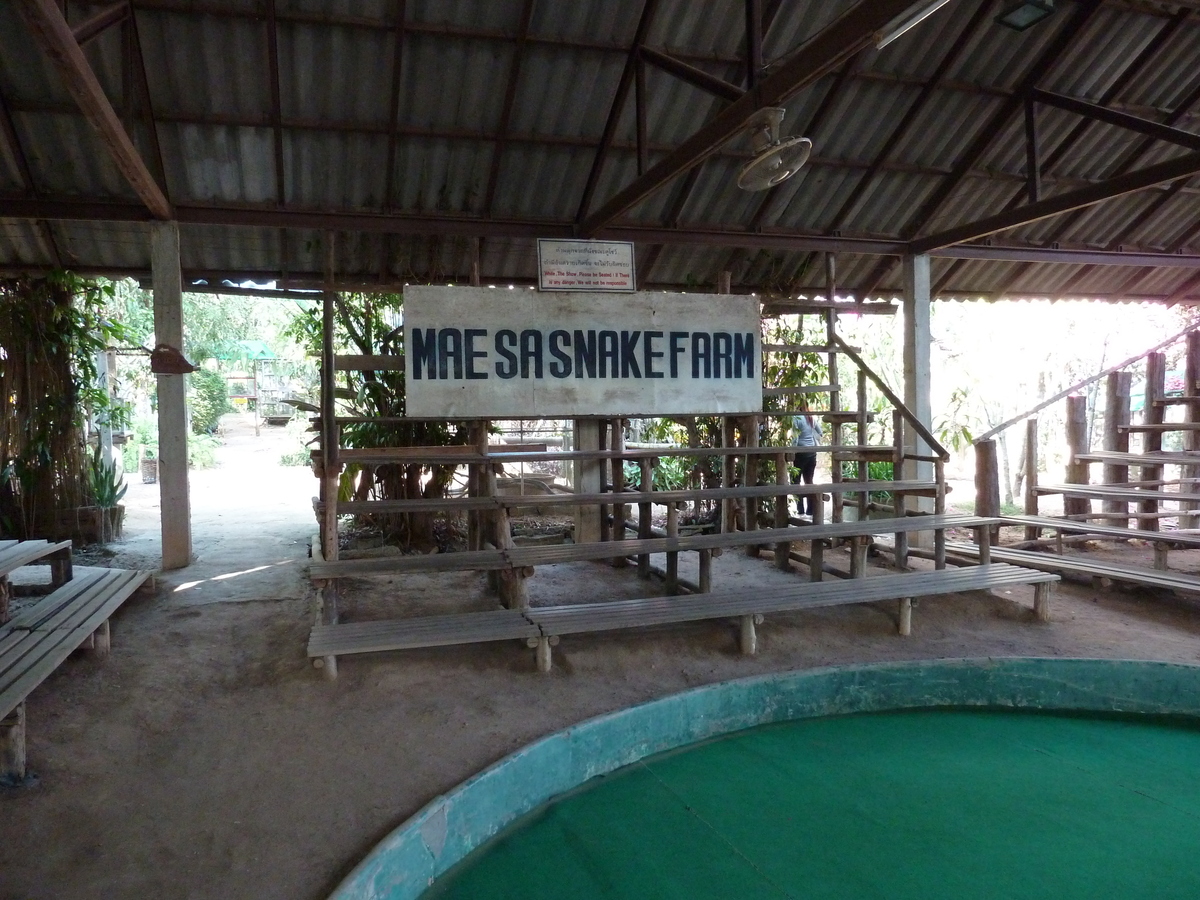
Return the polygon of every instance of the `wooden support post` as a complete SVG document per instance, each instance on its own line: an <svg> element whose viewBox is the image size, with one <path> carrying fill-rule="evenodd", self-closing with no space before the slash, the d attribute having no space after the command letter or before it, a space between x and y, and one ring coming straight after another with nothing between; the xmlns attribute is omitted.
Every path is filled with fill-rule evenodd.
<svg viewBox="0 0 1200 900"><path fill-rule="evenodd" d="M576 543L589 543L608 540L610 533L608 519L609 511L606 505L574 507L574 539ZM576 459L572 463L572 488L577 493L600 493L606 488L605 463L599 458ZM599 451L605 448L605 421L598 419L578 419L573 422L572 436L574 449L578 451Z"/></svg>
<svg viewBox="0 0 1200 900"><path fill-rule="evenodd" d="M815 539L810 542L810 581L818 582L823 580L823 563L824 543L823 539ZM813 495L812 517L812 526L821 526L824 522L824 505L820 493L818 493Z"/></svg>
<svg viewBox="0 0 1200 900"><path fill-rule="evenodd" d="M722 446L726 451L722 457L722 469L721 488L729 488L734 486L736 469L736 441L734 420L729 417L721 417ZM731 498L722 499L721 531L727 533L737 530L736 523L737 501Z"/></svg>
<svg viewBox="0 0 1200 900"><path fill-rule="evenodd" d="M537 670L541 673L549 673L552 669L552 647L559 643L558 636L529 637L527 644L530 648L535 650L535 654Z"/></svg>
<svg viewBox="0 0 1200 900"><path fill-rule="evenodd" d="M1054 587L1055 582L1044 582L1034 585L1034 606L1035 616L1038 621L1045 622L1050 622L1050 611L1049 607Z"/></svg>
<svg viewBox="0 0 1200 900"><path fill-rule="evenodd" d="M852 578L860 578L866 575L866 561L869 538L863 535L857 535L850 538L850 573Z"/></svg>
<svg viewBox="0 0 1200 900"><path fill-rule="evenodd" d="M865 371L860 370L857 375L857 419L856 440L858 445L863 446L867 445L869 440L867 416L867 375ZM869 518L870 508L869 492L861 492L858 497L858 510L857 519L862 520ZM864 459L858 459L856 468L858 481L863 482L869 480L869 462ZM840 470L840 463L831 463L831 467Z"/></svg>
<svg viewBox="0 0 1200 900"><path fill-rule="evenodd" d="M902 598L899 602L899 613L898 632L900 636L907 636L911 635L912 621L912 608L913 602L911 598Z"/></svg>
<svg viewBox="0 0 1200 900"><path fill-rule="evenodd" d="M1164 407L1156 402L1165 396L1166 357L1162 352L1157 352L1146 355L1146 382L1144 406L1146 424L1161 424L1164 420ZM1143 435L1143 452L1152 453L1162 451L1162 432L1148 432ZM1147 465L1140 468L1140 480L1147 482L1159 481L1162 477L1162 466ZM1138 519L1139 530L1158 531L1160 527L1159 520L1156 516ZM1138 512L1154 514L1159 511L1159 501L1152 499L1139 501Z"/></svg>
<svg viewBox="0 0 1200 900"><path fill-rule="evenodd" d="M1108 374L1106 384L1106 408L1103 435L1103 450L1126 453L1129 449L1129 433L1121 429L1130 424L1131 408L1130 400L1132 372L1122 371ZM1102 468L1104 485L1119 486L1128 484L1129 465L1125 464L1105 464ZM1128 513L1129 505L1126 500L1118 499L1103 500L1103 510L1107 513ZM1111 524L1128 527L1128 520L1112 519Z"/></svg>
<svg viewBox="0 0 1200 900"><path fill-rule="evenodd" d="M893 477L898 478L903 470L904 442L904 421L900 410L893 410ZM908 569L908 532L895 532L894 537L894 566L901 571ZM906 513L905 499L901 493L893 493L893 515L897 518L903 518Z"/></svg>
<svg viewBox="0 0 1200 900"><path fill-rule="evenodd" d="M1069 457L1066 469L1066 483L1087 485L1089 476L1087 463L1078 461L1077 456L1088 452L1087 426L1087 397L1082 395L1073 395L1066 398L1066 433ZM1085 516L1091 514L1091 500L1087 498L1064 497L1064 511L1067 516Z"/></svg>
<svg viewBox="0 0 1200 900"><path fill-rule="evenodd" d="M51 586L56 588L73 579L73 561L71 548L67 547L52 554L49 559L51 578ZM0 616L0 622L4 617Z"/></svg>
<svg viewBox="0 0 1200 900"><path fill-rule="evenodd" d="M1039 496L1036 490L1038 483L1038 418L1034 416L1026 420L1025 457L1023 461L1024 473L1024 487L1023 508L1026 515L1039 516ZM1025 531L1026 540L1036 540L1039 533L1037 528L1027 527Z"/></svg>
<svg viewBox="0 0 1200 900"><path fill-rule="evenodd" d="M990 526L982 525L975 528L975 542L979 549L979 563L983 566L991 563L991 549L993 541L993 535L994 529Z"/></svg>
<svg viewBox="0 0 1200 900"><path fill-rule="evenodd" d="M524 568L509 568L498 570L497 580L501 604L510 609L527 609L529 605L528 589ZM493 518L494 523L493 542L499 550L509 550L514 546L512 538L507 506L500 506ZM497 496L496 479L501 465L493 463L488 466L487 472L489 496Z"/></svg>
<svg viewBox="0 0 1200 900"><path fill-rule="evenodd" d="M93 643L92 649L95 656L101 659L108 658L111 648L111 639L110 620L105 619L92 635Z"/></svg>
<svg viewBox="0 0 1200 900"><path fill-rule="evenodd" d="M622 502L616 502L613 507L612 537L613 541L623 541L625 537L625 526L627 515L627 506ZM625 491L624 460L615 456L612 460L612 486L614 494L619 495ZM618 418L612 420L610 446L614 452L624 453L624 436L622 420ZM623 568L628 564L624 554L618 553L610 560L613 568Z"/></svg>
<svg viewBox="0 0 1200 900"><path fill-rule="evenodd" d="M594 491L600 493L610 492L611 462L599 457L594 464ZM603 504L599 506L598 539L602 542L612 541L612 518L616 513L615 505ZM594 449L605 452L611 445L609 430L611 424L606 420L596 420L592 423L596 426ZM581 480L577 490L586 493L589 480ZM596 528L589 528L587 532L580 533L596 532ZM585 542L582 538L577 536L577 542ZM585 521L591 521L590 511ZM582 427L580 431L581 439L584 434ZM580 507L581 517L585 508ZM590 462L586 465L591 466Z"/></svg>
<svg viewBox="0 0 1200 900"><path fill-rule="evenodd" d="M1186 339L1185 374L1184 396L1200 397L1200 331L1190 331ZM1181 491L1193 491L1197 489L1196 479L1200 478L1200 465L1188 465L1180 467ZM1200 400L1192 400L1184 406L1184 421L1191 423L1200 423ZM1200 450L1200 433L1190 430L1183 433L1183 448L1188 451ZM1196 501L1185 501L1180 504L1181 510L1192 511L1200 509L1200 504ZM1180 518L1180 527L1194 527L1195 514Z"/></svg>
<svg viewBox="0 0 1200 900"><path fill-rule="evenodd" d="M1154 569L1162 571L1168 571L1168 559L1169 545L1162 542L1155 542L1154 547Z"/></svg>
<svg viewBox="0 0 1200 900"><path fill-rule="evenodd" d="M651 531L652 523L652 502L640 502L639 507L639 514L638 535L639 539L648 539L652 537ZM658 460L649 458L643 458L639 461L640 469L640 491L653 491L653 469ZM643 553L638 555L638 577L644 579L650 578L650 553Z"/></svg>
<svg viewBox="0 0 1200 900"><path fill-rule="evenodd" d="M743 655L755 655L757 651L757 638L755 626L764 620L760 613L740 616L740 650Z"/></svg>
<svg viewBox="0 0 1200 900"><path fill-rule="evenodd" d="M743 419L744 443L747 448L757 448L760 443L759 425L761 420L756 416L750 416ZM759 482L759 462L761 457L748 453L745 460L745 484L749 486L757 486ZM757 530L760 502L758 498L747 498L745 524L747 532ZM745 548L746 555L750 557L758 557L760 548L759 544L747 544Z"/></svg>
<svg viewBox="0 0 1200 900"><path fill-rule="evenodd" d="M936 515L941 516L945 514L945 465L943 460L939 459L934 464L936 485L935 506L934 511ZM937 528L934 532L934 555L935 569L946 569L946 544L944 528Z"/></svg>
<svg viewBox="0 0 1200 900"><path fill-rule="evenodd" d="M700 593L707 593L711 592L712 573L712 557L713 553L711 549L702 549L698 551L699 563L699 569L698 584Z"/></svg>
<svg viewBox="0 0 1200 900"><path fill-rule="evenodd" d="M25 703L21 702L9 715L0 720L0 784L11 786L20 786L25 784L27 776L26 741L26 718Z"/></svg>
<svg viewBox="0 0 1200 900"><path fill-rule="evenodd" d="M482 549L484 541L484 531L482 525L484 514L483 510L469 510L467 514L468 534L468 550L475 551ZM486 480L483 476L483 463L471 463L468 467L468 497L481 497ZM486 456L488 439L486 422L482 420L471 422L469 436L472 444L479 455Z"/></svg>
<svg viewBox="0 0 1200 900"><path fill-rule="evenodd" d="M788 506L788 494L782 493L775 497L775 510L774 527L779 528L787 528L789 523ZM791 541L782 541L775 544L774 550L775 566L782 571L790 571L790 561ZM785 453L775 454L776 484L780 486L787 486L790 482Z"/></svg>
<svg viewBox="0 0 1200 900"><path fill-rule="evenodd" d="M987 439L974 443L976 468L975 477L976 498L974 511L977 516L995 517L1001 514L1000 500L997 443L994 439Z"/></svg>
<svg viewBox="0 0 1200 900"><path fill-rule="evenodd" d="M666 563L665 578L665 587L667 595L674 595L678 593L678 563L679 551L668 551ZM679 507L677 503L672 502L667 505L667 536L672 539L679 536Z"/></svg>

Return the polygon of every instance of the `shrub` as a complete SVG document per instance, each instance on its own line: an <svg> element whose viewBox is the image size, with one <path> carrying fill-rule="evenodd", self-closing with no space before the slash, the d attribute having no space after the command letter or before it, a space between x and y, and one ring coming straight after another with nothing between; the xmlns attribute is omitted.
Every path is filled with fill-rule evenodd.
<svg viewBox="0 0 1200 900"><path fill-rule="evenodd" d="M233 407L230 403L225 379L217 372L201 369L192 374L189 387L190 396L189 401L192 431L196 434L211 435L216 431L222 414L233 411Z"/></svg>

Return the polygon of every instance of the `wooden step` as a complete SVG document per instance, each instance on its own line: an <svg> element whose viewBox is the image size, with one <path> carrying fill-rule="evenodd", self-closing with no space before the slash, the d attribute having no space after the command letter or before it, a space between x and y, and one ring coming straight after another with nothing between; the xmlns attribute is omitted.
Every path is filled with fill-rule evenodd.
<svg viewBox="0 0 1200 900"><path fill-rule="evenodd" d="M990 565L875 576L844 581L800 583L782 590L749 592L744 590L558 606L425 617L410 619L314 626L306 653L312 657L518 639L531 642L565 635L816 609L834 606L984 590L1023 584L1052 584L1059 576L1003 564Z"/></svg>
<svg viewBox="0 0 1200 900"><path fill-rule="evenodd" d="M1194 576L1120 565L1113 563L1085 559L1077 555L1061 556L1055 554L991 547L992 562L1005 562L1024 567L1038 569L1049 572L1068 573L1082 576L1107 578L1112 581L1167 589L1191 593L1200 593L1200 579ZM963 542L947 542L947 552L969 559L978 559L978 546Z"/></svg>
<svg viewBox="0 0 1200 900"><path fill-rule="evenodd" d="M838 388L836 386L825 384L827 385L808 385L793 387L785 387L763 388L762 393L763 397L791 396L798 395L822 393L827 393Z"/></svg>
<svg viewBox="0 0 1200 900"><path fill-rule="evenodd" d="M1179 431L1200 431L1200 423L1182 422L1175 423L1156 423L1118 426L1119 431L1130 433L1167 433Z"/></svg>
<svg viewBox="0 0 1200 900"><path fill-rule="evenodd" d="M1200 404L1200 396L1178 396L1159 398L1152 401L1152 405L1158 407L1163 407L1195 403Z"/></svg>
<svg viewBox="0 0 1200 900"><path fill-rule="evenodd" d="M338 452L344 461L359 461L364 458L389 459L389 461L458 464L490 462L507 463L581 460L623 459L634 461L649 458L703 458L729 456L771 456L781 453L792 456L800 452L828 453L834 451L876 450L878 445L819 445L815 447L804 447L800 445L744 447L688 447L628 449L622 451L600 450L552 450L532 452L514 445L495 445L501 449L486 459L464 445L457 445L449 448L425 448L429 454L416 460L409 451L416 448L373 448L361 450L342 449ZM309 455L315 465L321 462L322 450L312 450ZM781 413L768 414L783 417ZM357 454L353 458L346 454ZM449 453L439 453L444 449Z"/></svg>
<svg viewBox="0 0 1200 900"><path fill-rule="evenodd" d="M1075 459L1080 461L1122 466L1200 465L1200 451L1184 451L1180 452L1160 451L1137 453L1113 451L1095 451L1088 453L1076 454Z"/></svg>
<svg viewBox="0 0 1200 900"><path fill-rule="evenodd" d="M835 412L825 411L816 414L826 423L856 423L859 419L859 412L855 411L839 411ZM877 415L873 412L867 412L865 415L865 422L874 422Z"/></svg>
<svg viewBox="0 0 1200 900"><path fill-rule="evenodd" d="M834 451L830 456L836 462L855 461L881 461L890 462L894 461L895 448L884 446L876 446L872 447L860 447L852 449L843 449Z"/></svg>
<svg viewBox="0 0 1200 900"><path fill-rule="evenodd" d="M1045 484L1032 487L1036 494L1062 494L1063 496L1110 500L1118 500L1130 503L1146 500L1173 501L1200 501L1200 493L1188 492L1174 492L1135 488L1123 488L1113 485L1105 485Z"/></svg>
<svg viewBox="0 0 1200 900"><path fill-rule="evenodd" d="M629 555L701 550L787 542L820 540L889 533L929 531L950 528L982 528L997 524L998 519L956 513L800 526L786 528L690 535L673 538L651 538L540 547L516 547L505 550L490 550L324 562L314 560L309 567L310 579L321 580L409 572L489 570L616 558Z"/></svg>
<svg viewBox="0 0 1200 900"><path fill-rule="evenodd" d="M1146 531L1052 517L1018 515L1001 517L1000 522L1001 526L1024 526L1069 533L1093 535L1122 540L1136 539L1151 542L1160 542L1189 547L1200 547L1200 533L1182 533L1175 530L1161 531Z"/></svg>

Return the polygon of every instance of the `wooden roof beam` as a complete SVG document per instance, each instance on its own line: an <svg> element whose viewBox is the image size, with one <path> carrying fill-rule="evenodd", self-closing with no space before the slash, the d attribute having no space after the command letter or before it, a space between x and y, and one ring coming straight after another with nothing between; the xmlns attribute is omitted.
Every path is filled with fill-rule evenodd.
<svg viewBox="0 0 1200 900"><path fill-rule="evenodd" d="M120 0L95 14L73 28L73 34L76 41L81 47L97 37L110 27L123 21L130 16L130 6L128 0Z"/></svg>
<svg viewBox="0 0 1200 900"><path fill-rule="evenodd" d="M1063 193L1039 202L1003 212L976 222L965 224L909 243L910 253L918 254L983 237L1001 231L1038 221L1048 217L1075 210L1137 191L1200 174L1200 150L1180 157L1080 189Z"/></svg>
<svg viewBox="0 0 1200 900"><path fill-rule="evenodd" d="M24 20L32 37L59 72L68 90L91 125L96 129L102 142L120 171L138 196L156 219L172 219L171 205L141 158L89 65L70 28L54 0L14 0L14 5Z"/></svg>
<svg viewBox="0 0 1200 900"><path fill-rule="evenodd" d="M639 51L640 58L654 65L661 70L720 98L732 101L740 99L745 92L743 89L671 55L643 45Z"/></svg>
<svg viewBox="0 0 1200 900"><path fill-rule="evenodd" d="M525 0L520 22L517 40L510 65L505 93L485 194L483 209L484 216L491 216L502 158L508 138L516 92L527 37L529 33L533 9L533 0Z"/></svg>
<svg viewBox="0 0 1200 900"><path fill-rule="evenodd" d="M1178 129L1156 122L1105 107L1101 105L1051 92L1035 89L1030 93L1030 97L1035 101L1077 114L1084 117L1134 131L1160 140L1178 144L1193 150L1200 150L1200 135Z"/></svg>
<svg viewBox="0 0 1200 900"><path fill-rule="evenodd" d="M576 217L576 221L582 221L587 214L610 148L631 86L635 77L637 64L658 6L658 0L645 0L633 41L628 50L625 63L593 163L581 198Z"/></svg>
<svg viewBox="0 0 1200 900"><path fill-rule="evenodd" d="M911 0L863 0L808 41L752 89L720 113L648 171L621 190L602 207L581 222L580 231L583 236L593 235L635 205L681 174L710 156L722 145L737 135L752 114L763 107L779 105L874 42L882 29L913 5Z"/></svg>

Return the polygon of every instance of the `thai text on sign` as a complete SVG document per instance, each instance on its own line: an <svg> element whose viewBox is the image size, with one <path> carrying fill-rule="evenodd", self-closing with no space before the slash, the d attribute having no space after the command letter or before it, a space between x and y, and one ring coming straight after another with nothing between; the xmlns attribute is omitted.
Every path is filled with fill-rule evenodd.
<svg viewBox="0 0 1200 900"><path fill-rule="evenodd" d="M633 244L627 242L558 240L540 239L538 243L539 265L539 289L553 291L578 290L582 291L631 292L635 290L634 259Z"/></svg>
<svg viewBox="0 0 1200 900"><path fill-rule="evenodd" d="M624 296L496 291L491 289L411 287L405 291L405 352L407 409L411 416L485 417L565 416L753 412L761 409L759 309L755 298L724 295L643 293Z"/></svg>

